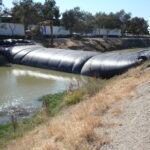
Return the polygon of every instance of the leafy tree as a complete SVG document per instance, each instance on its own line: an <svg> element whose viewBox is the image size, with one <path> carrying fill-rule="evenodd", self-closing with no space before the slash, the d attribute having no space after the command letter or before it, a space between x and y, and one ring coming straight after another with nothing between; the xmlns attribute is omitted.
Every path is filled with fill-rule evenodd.
<svg viewBox="0 0 150 150"><path fill-rule="evenodd" d="M120 26L122 34L123 36L124 34L127 30L127 27L130 21L131 17L131 13L127 13L123 10L121 10L115 14L117 15L117 16L121 22L121 26Z"/></svg>
<svg viewBox="0 0 150 150"><path fill-rule="evenodd" d="M101 30L101 29L105 27L105 22L104 22L106 17L108 16L104 13L98 12L100 13L96 13L95 18L95 28L99 30L99 36L101 33L100 34Z"/></svg>
<svg viewBox="0 0 150 150"><path fill-rule="evenodd" d="M2 13L2 9L3 5L1 0L0 3L0 23L1 21Z"/></svg>
<svg viewBox="0 0 150 150"><path fill-rule="evenodd" d="M42 11L42 19L43 21L48 20L53 20L53 21L55 25L59 25L60 22L59 21L60 14L59 7L56 6L56 4L55 0L45 0L45 3L44 4L41 13Z"/></svg>
<svg viewBox="0 0 150 150"><path fill-rule="evenodd" d="M78 26L80 26L80 24L83 19L83 12L79 10L81 9L79 7L75 7L75 8L65 12L62 14L62 25L64 25L67 30L70 30L70 35L72 35L72 33L77 31L77 32L79 31Z"/></svg>
<svg viewBox="0 0 150 150"><path fill-rule="evenodd" d="M78 23L75 23L74 27L74 31L78 33L85 34L91 33L93 31L94 27L94 18L92 14L87 12L82 12L82 17L80 18L81 19L76 22Z"/></svg>
<svg viewBox="0 0 150 150"><path fill-rule="evenodd" d="M95 15L95 24L97 29L101 29L102 28L107 30L107 36L109 32L112 28L113 29L120 28L121 23L119 19L116 15L117 14L112 13L108 14L108 15L104 13L100 13L102 12L98 13Z"/></svg>
<svg viewBox="0 0 150 150"><path fill-rule="evenodd" d="M57 24L58 23L60 15L59 10L60 9L56 6L56 2L53 0L46 0L44 4L38 3L33 2L33 0L23 0L19 2L14 2L14 7L12 9L12 15L17 18L19 18L20 23L23 23L25 25L25 29L27 29L28 25L33 24L37 24L39 22L46 20L57 20Z"/></svg>
<svg viewBox="0 0 150 150"><path fill-rule="evenodd" d="M128 24L128 32L136 35L149 34L148 27L148 23L144 18L134 17L136 18L132 18L130 22Z"/></svg>
<svg viewBox="0 0 150 150"><path fill-rule="evenodd" d="M32 0L23 0L18 3L17 2L15 3L14 1L13 5L14 3L14 7L12 9L12 16L17 19L18 18L20 23L24 24L25 25L25 29L29 28L28 27L28 25L33 24L35 24L40 21L40 17L38 13L37 12L36 7L34 7L34 4Z"/></svg>
<svg viewBox="0 0 150 150"><path fill-rule="evenodd" d="M66 29L70 30L70 34L71 36L73 32L81 33L82 34L87 33L85 34L90 33L93 31L94 25L94 17L91 13L83 11L81 11L79 7L75 7L75 8L70 10L63 13L62 18L62 25L65 26Z"/></svg>

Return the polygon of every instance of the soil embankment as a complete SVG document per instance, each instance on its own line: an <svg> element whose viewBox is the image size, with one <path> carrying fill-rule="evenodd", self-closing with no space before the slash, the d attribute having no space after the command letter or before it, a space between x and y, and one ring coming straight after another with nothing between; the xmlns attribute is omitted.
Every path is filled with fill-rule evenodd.
<svg viewBox="0 0 150 150"><path fill-rule="evenodd" d="M119 125L107 129L107 132L109 132L112 142L109 144L104 146L101 150L146 150L150 149L150 132L149 128L150 124L150 104L149 100L150 94L149 90L150 88L150 81L146 83L138 86L135 92L134 93L134 97L131 99L127 99L120 101L113 106L108 112L105 117L106 122L114 122Z"/></svg>
<svg viewBox="0 0 150 150"><path fill-rule="evenodd" d="M92 51L107 52L117 50L127 49L132 48L139 48L150 47L150 38L110 38L106 39L100 38L83 38L79 40L74 39L62 38L60 39L55 39L54 42L54 47L57 48L69 49L78 50L87 50Z"/></svg>

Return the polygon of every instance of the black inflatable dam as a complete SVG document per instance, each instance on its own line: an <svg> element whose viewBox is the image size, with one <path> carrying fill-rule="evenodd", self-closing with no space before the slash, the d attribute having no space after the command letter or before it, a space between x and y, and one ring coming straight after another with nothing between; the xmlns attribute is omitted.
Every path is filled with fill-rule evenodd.
<svg viewBox="0 0 150 150"><path fill-rule="evenodd" d="M16 46L4 48L0 48L0 53L1 53L7 57L11 63L27 65L30 66L43 68L72 73L75 73L90 76L98 76L106 78L109 77L122 73L132 67L140 64L141 62L150 58L150 50L148 49L136 52L120 53L111 53L103 54L96 52L83 51L69 50L61 49L49 48L45 48L41 46L32 45L29 45L25 46Z"/></svg>

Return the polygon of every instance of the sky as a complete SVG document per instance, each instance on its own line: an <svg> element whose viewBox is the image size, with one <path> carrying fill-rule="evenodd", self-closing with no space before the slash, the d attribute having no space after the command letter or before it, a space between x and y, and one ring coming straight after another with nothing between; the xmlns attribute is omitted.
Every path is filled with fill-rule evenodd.
<svg viewBox="0 0 150 150"><path fill-rule="evenodd" d="M132 13L132 17L134 17L136 16L145 18L149 23L150 26L150 0L55 0L56 2L56 4L60 9L61 14L63 11L68 10L78 6L83 10L91 12L93 14L95 14L97 12L104 12L108 13L112 12L116 12L122 9L123 9L127 12L128 12ZM5 7L11 8L12 6L12 1L14 0L3 0ZM42 2L42 3L46 0L32 0L35 2Z"/></svg>

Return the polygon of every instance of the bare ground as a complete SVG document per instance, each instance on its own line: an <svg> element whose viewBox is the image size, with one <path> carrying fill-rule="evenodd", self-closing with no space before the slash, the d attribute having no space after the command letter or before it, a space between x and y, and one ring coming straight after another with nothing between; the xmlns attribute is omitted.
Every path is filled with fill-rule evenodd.
<svg viewBox="0 0 150 150"><path fill-rule="evenodd" d="M52 45L56 48L68 49L79 50L95 51L102 52L108 52L118 50L132 49L139 48L149 47L150 45L150 38L132 38L134 39L128 38L110 38L106 39L100 38L84 38L80 39L68 38L55 38L54 41L54 45ZM43 45L47 47L50 47L49 40L43 40L42 42L38 41L37 44Z"/></svg>
<svg viewBox="0 0 150 150"><path fill-rule="evenodd" d="M105 123L108 124L117 124L107 129L107 131L110 135L111 140L113 141L111 143L101 148L101 150L149 150L150 148L150 81L146 83L145 84L139 85L134 93L134 97L130 99L127 99L120 101L113 105L113 106L104 117L105 117Z"/></svg>

